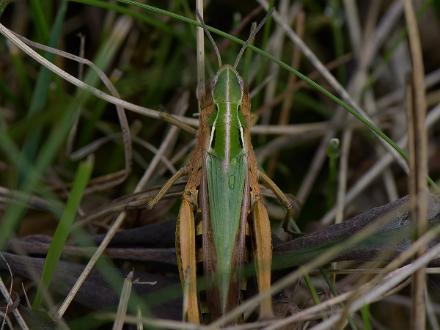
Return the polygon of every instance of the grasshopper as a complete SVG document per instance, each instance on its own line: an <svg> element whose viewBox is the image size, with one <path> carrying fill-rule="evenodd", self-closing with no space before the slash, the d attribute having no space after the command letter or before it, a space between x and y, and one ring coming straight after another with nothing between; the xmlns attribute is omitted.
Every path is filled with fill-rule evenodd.
<svg viewBox="0 0 440 330"><path fill-rule="evenodd" d="M294 203L276 186L274 182L258 169L251 141L251 124L250 97L246 84L237 71L238 57L234 65L222 65L220 58L218 71L210 83L205 86L199 97L200 112L196 146L187 163L169 179L149 204L151 208L160 200L179 178L186 176L187 181L183 194L176 226L176 249L180 277L183 288L183 318L193 323L200 323L201 319L197 283L197 257L202 256L204 275L211 284L206 291L206 302L211 318L219 317L240 303L241 270L247 258L247 246L252 245L251 252L255 266L258 290L263 292L269 289L271 284L272 245L270 224L267 210L264 204L260 187L260 181L272 190L288 211L285 219L290 219L294 209ZM267 298L259 306L259 318L269 318L273 316L271 299ZM197 234L201 233L201 249L196 243ZM250 235L251 244L247 243ZM240 53L245 49L246 43Z"/></svg>

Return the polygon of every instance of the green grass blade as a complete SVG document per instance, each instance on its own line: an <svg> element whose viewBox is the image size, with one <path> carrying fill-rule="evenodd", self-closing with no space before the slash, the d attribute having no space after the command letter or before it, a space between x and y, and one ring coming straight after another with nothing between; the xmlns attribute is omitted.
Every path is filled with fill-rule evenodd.
<svg viewBox="0 0 440 330"><path fill-rule="evenodd" d="M113 11L121 14L129 16L141 22L149 25L157 29L173 36L181 38L183 36L171 28L164 23L159 20L150 17L126 7L120 6L116 3L112 2L96 0L69 0L73 2L85 4L104 9Z"/></svg>
<svg viewBox="0 0 440 330"><path fill-rule="evenodd" d="M41 306L42 298L41 286L48 288L52 279L54 272L59 261L65 244L71 230L72 224L75 218L86 187L89 181L93 167L93 160L90 158L79 165L68 200L61 218L52 239L43 268L42 278L33 303L33 308L38 308Z"/></svg>
<svg viewBox="0 0 440 330"><path fill-rule="evenodd" d="M321 267L320 272L320 273L322 277L326 283L332 295L332 296L336 297L338 294L337 290L335 286L330 278L329 274L323 269ZM354 321L352 316L348 315L347 318L350 326L352 330L357 330L357 327ZM340 307L344 308L344 303L343 305L341 302Z"/></svg>
<svg viewBox="0 0 440 330"><path fill-rule="evenodd" d="M335 54L336 58L341 58L344 54L344 47L343 24L343 14L341 6L341 0L331 0L329 5L331 9L331 25L333 37L335 47ZM346 65L342 65L337 67L338 80L341 82L346 82L347 74Z"/></svg>
<svg viewBox="0 0 440 330"><path fill-rule="evenodd" d="M1 16L6 8L10 1L8 0L0 0L0 16Z"/></svg>
<svg viewBox="0 0 440 330"><path fill-rule="evenodd" d="M21 105L27 105L29 101L31 93L31 88L28 70L24 63L22 54L17 52L11 52L11 61L14 67L15 74L16 74L20 90L22 91L21 96Z"/></svg>
<svg viewBox="0 0 440 330"><path fill-rule="evenodd" d="M316 288L315 288L309 275L307 274L308 275L304 275L303 279L309 292L310 293L314 304L317 305L320 303L319 295L318 294Z"/></svg>
<svg viewBox="0 0 440 330"><path fill-rule="evenodd" d="M26 173L22 184L20 185L19 190L24 193L32 192L38 184L41 177L44 172L54 159L56 153L66 137L67 133L73 122L74 116L74 111L71 109L66 109L59 121L50 134L49 134L45 144L39 154L34 166L29 166ZM5 211L0 228L0 248L3 247L6 241L14 231L17 223L24 213L25 206L21 205L10 205ZM13 147L13 143L6 134L0 134L0 147L7 153L14 149ZM22 153L19 157L23 157ZM12 158L9 154L8 158Z"/></svg>
<svg viewBox="0 0 440 330"><path fill-rule="evenodd" d="M361 312L363 323L363 329L365 330L369 330L373 329L372 327L371 320L371 316L369 308L369 305L367 304L362 307Z"/></svg>
<svg viewBox="0 0 440 330"><path fill-rule="evenodd" d="M108 38L103 41L93 61L104 73L107 68L114 59L120 47L124 40L124 38L116 33L112 33ZM83 133L78 143L83 144L87 143L87 139L96 128L96 124L104 112L104 106L101 111L97 111L93 115L93 120L85 121L82 129ZM86 83L92 86L97 86L100 80L97 74L94 70L90 69L86 74L84 80ZM74 100L72 106L76 106L78 110L82 107L84 103L88 101L91 95L88 92L81 90L79 92L81 101Z"/></svg>
<svg viewBox="0 0 440 330"><path fill-rule="evenodd" d="M340 144L339 139L334 138L329 141L327 148L327 154L329 162L328 186L327 189L327 209L331 209L333 206L336 199L335 197L337 189L337 173L338 161L340 154Z"/></svg>
<svg viewBox="0 0 440 330"><path fill-rule="evenodd" d="M47 17L46 17L44 8L42 6L42 1L38 0L31 0L30 2L32 9L32 17L34 18L35 26L39 40L45 42L49 37L49 27Z"/></svg>
<svg viewBox="0 0 440 330"><path fill-rule="evenodd" d="M42 111L46 103L48 95L49 87L51 81L52 73L46 67L41 67L39 72L28 112L29 115ZM39 143L41 139L41 129L34 127L28 136L23 146L24 156L31 161L33 160L37 151ZM50 37L49 44L50 47L55 47L60 37L67 7L67 1L63 1L58 12ZM53 62L55 55L49 53L44 56L50 61ZM21 169L21 175L22 174L24 169Z"/></svg>
<svg viewBox="0 0 440 330"><path fill-rule="evenodd" d="M35 91L32 97L32 102L28 113L33 113L42 109L46 103L47 97L47 93L49 88L51 73L46 67L42 67L38 75ZM56 47L61 34L64 20L67 9L68 2L64 0L61 4L56 17L49 40L48 47ZM50 61L54 61L55 55L50 53L46 53L44 57Z"/></svg>
<svg viewBox="0 0 440 330"><path fill-rule="evenodd" d="M273 21L271 16L270 16L267 21L264 27L262 39L261 48L265 49L267 47L269 40L270 32L272 27L272 23ZM258 70L255 83L257 87L258 86L262 83L265 78L266 72L265 68L267 67L267 62L261 60ZM260 104L262 99L262 94L258 93L256 97L258 98L256 101L257 104ZM273 8L275 0L270 0L269 3L269 8ZM249 55L252 52L248 51Z"/></svg>

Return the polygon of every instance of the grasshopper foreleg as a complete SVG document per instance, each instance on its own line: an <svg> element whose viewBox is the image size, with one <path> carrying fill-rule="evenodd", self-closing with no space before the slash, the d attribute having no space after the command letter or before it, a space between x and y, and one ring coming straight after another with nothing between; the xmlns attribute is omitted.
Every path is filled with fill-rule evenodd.
<svg viewBox="0 0 440 330"><path fill-rule="evenodd" d="M150 209L154 208L154 207L165 195L169 190L176 182L176 181L182 177L187 175L189 171L188 167L184 166L177 171L163 186L154 198L148 202L147 207Z"/></svg>

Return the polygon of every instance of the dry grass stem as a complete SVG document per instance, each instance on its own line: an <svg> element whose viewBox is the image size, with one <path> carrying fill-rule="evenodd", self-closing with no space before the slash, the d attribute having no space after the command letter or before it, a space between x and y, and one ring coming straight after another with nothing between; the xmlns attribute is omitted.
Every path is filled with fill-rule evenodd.
<svg viewBox="0 0 440 330"><path fill-rule="evenodd" d="M290 113L291 108L293 103L294 94L290 92L284 100L282 106L281 111L278 122L279 125L287 125L289 121ZM304 33L304 27L305 15L302 9L296 16L296 30L299 37L302 38ZM269 163L267 172L271 177L275 172L276 167L278 160L279 154L277 152L273 154ZM292 55L291 66L294 68L298 68L300 63L301 53L296 46L293 50ZM297 77L294 75L289 75L286 89L293 90L297 81Z"/></svg>
<svg viewBox="0 0 440 330"><path fill-rule="evenodd" d="M160 161L163 156L168 149L170 145L174 141L179 130L177 126L172 126L174 127L170 128L157 152L153 158L148 168L144 173L142 177L138 183L136 188L134 192L136 193L141 191L145 189L147 183L151 177ZM176 111L181 115L185 113L188 108L188 103L189 93L184 93L181 97L176 104Z"/></svg>
<svg viewBox="0 0 440 330"><path fill-rule="evenodd" d="M303 54L318 70L332 87L341 97L346 102L357 112L370 122L372 122L371 118L362 110L345 89L334 77L310 49L305 44L290 27L277 12L275 9L273 12L273 16L276 22L281 26L282 26L290 40L301 50ZM399 164L403 169L407 169L406 161L389 145L384 140L380 140L384 147L392 154L393 154ZM269 7L269 3L265 0L257 0L267 11Z"/></svg>
<svg viewBox="0 0 440 330"><path fill-rule="evenodd" d="M268 73L271 77L266 86L264 96L264 102L266 103L274 98L279 75L279 66L275 63L271 63L269 69ZM283 51L285 34L284 30L279 26L277 26L271 37L269 44L269 48L271 49L271 54L272 54L279 59ZM279 1L279 10L280 14L283 18L289 25L297 15L300 7L295 3L289 7L290 1L286 0ZM262 124L266 125L270 122L271 114L271 108L266 108L267 112L266 110L261 116L261 120Z"/></svg>
<svg viewBox="0 0 440 330"><path fill-rule="evenodd" d="M142 322L144 326L149 327L164 329L187 330L204 330L208 327L201 325L197 325L189 323L170 320L155 318L154 319L150 318L143 317ZM124 322L126 324L138 325L138 320L137 316L126 315ZM105 320L115 320L116 314L106 313L104 314L97 315L97 318Z"/></svg>
<svg viewBox="0 0 440 330"><path fill-rule="evenodd" d="M420 268L425 266L433 259L437 257L440 250L440 244L438 244L412 263L398 269L398 267L415 255L420 247L425 245L436 237L440 231L440 226L438 225L414 242L411 248L402 253L388 265L384 268L379 270L379 272L373 279L356 289L337 296L312 307L305 309L298 313L276 323L268 329L275 330L300 319L320 312L326 308L331 307L352 297L355 295L355 299L350 302L349 311L351 313L359 309L364 305L375 301L381 299L383 295L410 276ZM333 316L317 325L315 329L327 329L335 324L345 312L345 308L337 312L333 311Z"/></svg>
<svg viewBox="0 0 440 330"><path fill-rule="evenodd" d="M85 83L77 78L69 74L37 53L28 46L17 37L16 37L14 33L8 29L2 24L0 24L0 33L3 35L16 46L36 61L51 71L65 80L76 86L89 92L99 98L110 103L121 106L123 108L134 112L144 116L159 119L161 118L161 112L155 110L128 102L113 96ZM192 118L180 117L174 117L177 119L193 126L198 126L198 121Z"/></svg>
<svg viewBox="0 0 440 330"><path fill-rule="evenodd" d="M117 312L115 316L115 320L113 324L113 330L122 330L125 322L125 319L127 311L128 304L132 288L133 280L133 271L131 271L127 276L124 281L124 282L121 293L118 307Z"/></svg>
<svg viewBox="0 0 440 330"><path fill-rule="evenodd" d="M381 298L384 294L406 278L414 274L419 269L424 267L433 259L437 257L440 252L440 244L437 244L424 254L419 257L413 262L389 274L383 283L372 288L367 286L365 289L365 294L353 302L350 308L350 312L353 312L359 309L366 304L371 303ZM341 316L340 312L311 329L318 330L330 329L338 320ZM417 249L411 248L411 255L406 254L405 257L406 260L416 253L418 248L419 248L435 237L431 235L428 240L424 235L419 240L414 243ZM401 263L403 258L399 258L399 261L394 260L392 264ZM439 234L439 227L437 227L436 234Z"/></svg>
<svg viewBox="0 0 440 330"><path fill-rule="evenodd" d="M18 310L17 308L13 307L14 303L10 295L11 288L8 290L5 285L2 278L0 276L0 291L4 298L7 304L5 313L3 316L1 328L3 329L4 326L7 321L8 308L12 308L12 313L14 316L17 322L19 327L24 330L28 330L30 329L27 325L21 314ZM12 272L9 268L9 270L11 278L14 278L11 276L13 276ZM4 261L8 266L8 268L9 266L5 260ZM12 286L12 282L11 285Z"/></svg>
<svg viewBox="0 0 440 330"><path fill-rule="evenodd" d="M98 247L93 255L89 260L85 267L66 297L56 313L57 318L61 319L68 308L72 302L79 290L93 269L95 265L98 260L102 255L110 242L124 221L126 216L126 212L121 212L117 217L107 232L104 238Z"/></svg>
<svg viewBox="0 0 440 330"><path fill-rule="evenodd" d="M379 159L349 190L346 195L345 204L350 203L364 191L383 171L386 168L395 160L391 155L387 154ZM427 116L426 121L425 128L428 132L440 119L440 103L430 111ZM321 219L321 223L325 224L329 224L335 216L336 212L336 208L334 208L325 214L326 215ZM406 135L397 142L400 147L405 147L407 141L407 137Z"/></svg>
<svg viewBox="0 0 440 330"><path fill-rule="evenodd" d="M138 308L137 311L137 322L136 326L137 330L143 330L142 313L140 308Z"/></svg>
<svg viewBox="0 0 440 330"><path fill-rule="evenodd" d="M426 113L427 110L424 81L424 68L416 16L414 10L411 0L404 0L404 6L405 16L407 25L412 67L412 75L407 92L408 96L406 104L408 116L408 129L410 157L410 170L409 185L412 221L416 222L416 227L415 238L419 237L427 230L428 222L427 218L428 206L427 196L428 192L427 182L428 170L427 133L425 129ZM424 268L420 268L413 276L412 293L413 305L411 311L411 328L421 330L426 329L426 316L425 295L426 273ZM416 256L421 257L425 254L426 246L421 246Z"/></svg>
<svg viewBox="0 0 440 330"><path fill-rule="evenodd" d="M124 108L117 104L115 104L121 130L124 149L125 163L125 169L121 172L116 172L114 176L114 180L108 180L108 175L105 176L107 182L103 184L96 184L93 182L99 182L105 177L91 179L90 186L93 186L93 190L99 190L106 189L121 183L126 179L131 170L132 164L132 144L130 130ZM14 33L14 35L29 46L75 61L83 65L89 66L98 76L103 83L113 96L120 99L120 95L114 85L104 72L90 60L35 42ZM67 154L72 157L78 157L78 153L73 152L72 156L70 151L75 137L75 129L79 117L78 117L69 135L67 146ZM124 24L125 28L118 31L116 35L119 40L124 36L123 32L128 33L130 26L129 24ZM116 25L121 27L122 23ZM91 192L91 188L87 191Z"/></svg>

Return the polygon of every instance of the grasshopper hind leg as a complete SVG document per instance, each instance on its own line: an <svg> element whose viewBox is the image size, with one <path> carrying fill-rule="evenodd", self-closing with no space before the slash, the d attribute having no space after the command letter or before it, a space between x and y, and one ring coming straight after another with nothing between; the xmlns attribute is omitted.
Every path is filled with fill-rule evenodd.
<svg viewBox="0 0 440 330"><path fill-rule="evenodd" d="M182 314L184 320L196 324L200 324L200 316L198 303L196 261L195 220L194 214L197 202L196 201L197 192L193 189L193 180L195 176L190 176L189 182L185 188L177 219L176 232L176 251L179 271L183 292L183 309ZM175 173L164 185L153 199L148 202L148 207L151 209L164 197L171 187L175 184L177 180L186 175L190 174L191 170L188 166L184 166Z"/></svg>
<svg viewBox="0 0 440 330"><path fill-rule="evenodd" d="M200 322L200 318L197 288L197 275L196 266L197 262L196 257L196 232L194 214L194 205L191 200L190 193L184 193L178 216L176 230L176 250L180 277L183 289L183 319L192 323L199 324Z"/></svg>
<svg viewBox="0 0 440 330"><path fill-rule="evenodd" d="M262 200L260 198L255 201L255 204L252 213L253 220L252 223L253 237L254 255L257 278L257 284L260 293L270 290L271 284L272 247L271 230L270 223L267 211ZM259 316L260 319L269 319L273 318L272 300L271 295L260 303Z"/></svg>

